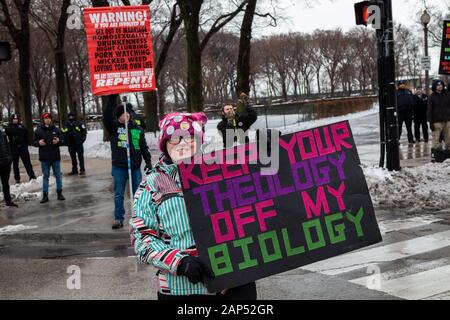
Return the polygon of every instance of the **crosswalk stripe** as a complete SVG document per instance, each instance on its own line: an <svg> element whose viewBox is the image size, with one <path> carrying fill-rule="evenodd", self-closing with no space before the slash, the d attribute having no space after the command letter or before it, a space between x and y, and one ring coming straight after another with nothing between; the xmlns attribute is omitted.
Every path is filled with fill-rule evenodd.
<svg viewBox="0 0 450 320"><path fill-rule="evenodd" d="M379 291L385 292L389 294L394 295L401 298L415 300L422 299L444 293L450 290L450 266L449 265L421 272L390 280L383 280L387 276L382 274L381 277L381 282ZM356 279L350 281L350 282L362 285L366 285L369 276Z"/></svg>
<svg viewBox="0 0 450 320"><path fill-rule="evenodd" d="M392 261L450 246L450 230L395 243L388 245L365 249L321 261L302 267L302 269L314 272L319 272L328 275L336 275L366 267L373 264Z"/></svg>
<svg viewBox="0 0 450 320"><path fill-rule="evenodd" d="M406 219L394 220L388 220L380 221L378 224L382 235L395 231L410 229L427 225L442 221L443 219L434 218L426 216L415 217Z"/></svg>

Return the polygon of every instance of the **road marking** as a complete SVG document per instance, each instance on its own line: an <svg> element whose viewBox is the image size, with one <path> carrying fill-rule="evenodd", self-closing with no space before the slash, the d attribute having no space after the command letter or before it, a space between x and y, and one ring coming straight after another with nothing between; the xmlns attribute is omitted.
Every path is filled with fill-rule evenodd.
<svg viewBox="0 0 450 320"><path fill-rule="evenodd" d="M381 274L381 284L380 291L405 299L416 300L434 296L450 291L450 266L448 265L433 269L390 280L386 280L387 274ZM369 277L364 277L352 280L351 281L353 283L363 285L365 286Z"/></svg>
<svg viewBox="0 0 450 320"><path fill-rule="evenodd" d="M314 272L319 272L328 275L335 275L366 267L373 264L392 261L427 252L439 249L450 245L450 230L437 233L391 244L353 252L318 262L302 267L302 269Z"/></svg>
<svg viewBox="0 0 450 320"><path fill-rule="evenodd" d="M378 225L379 225L380 230L383 235L390 232L408 229L419 227L423 226L442 221L444 219L439 219L427 216L417 216L419 217L407 218L409 219L389 220L379 221Z"/></svg>

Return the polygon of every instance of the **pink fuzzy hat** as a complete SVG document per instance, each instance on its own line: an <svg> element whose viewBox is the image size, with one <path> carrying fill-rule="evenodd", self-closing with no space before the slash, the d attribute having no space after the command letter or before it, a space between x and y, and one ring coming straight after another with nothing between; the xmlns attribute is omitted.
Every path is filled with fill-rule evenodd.
<svg viewBox="0 0 450 320"><path fill-rule="evenodd" d="M166 152L166 142L170 140L172 136L177 130L186 131L192 136L201 136L203 142L204 131L204 127L207 122L207 118L205 114L201 112L199 113L183 113L175 112L167 115L159 122L160 131L159 142L159 148L162 152ZM177 133L180 134L180 131Z"/></svg>

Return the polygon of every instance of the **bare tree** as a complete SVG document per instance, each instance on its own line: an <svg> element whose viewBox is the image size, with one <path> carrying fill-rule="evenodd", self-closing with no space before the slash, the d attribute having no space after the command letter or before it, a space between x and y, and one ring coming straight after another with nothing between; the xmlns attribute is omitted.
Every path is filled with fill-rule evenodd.
<svg viewBox="0 0 450 320"><path fill-rule="evenodd" d="M339 68L344 56L344 37L342 31L339 29L335 30L329 30L321 32L316 32L316 37L320 52L323 58L323 66L328 77L330 82L330 90L331 96L334 96L337 85L339 78Z"/></svg>
<svg viewBox="0 0 450 320"><path fill-rule="evenodd" d="M199 111L203 110L203 90L201 69L202 67L202 52L213 35L220 31L224 27L241 12L247 3L247 0L243 0L240 4L236 4L235 9L216 18L209 29L205 34L202 40L200 40L201 10L205 0L177 0L180 8L186 34L188 67L188 87L187 106L189 111Z"/></svg>
<svg viewBox="0 0 450 320"><path fill-rule="evenodd" d="M22 118L25 124L28 128L32 128L32 111L31 90L30 67L30 26L29 17L31 1L32 0L14 1L14 5L8 5L5 0L0 0L0 4L3 14L0 23L6 27L19 53L19 72L18 70L20 91L19 96L19 107ZM29 140L31 141L33 130L29 130Z"/></svg>
<svg viewBox="0 0 450 320"><path fill-rule="evenodd" d="M62 2L58 7L57 3L46 0L40 0L34 3L31 13L33 19L45 33L48 39L48 42L52 44L54 57L55 73L55 78L59 123L63 124L67 117L67 109L69 105L73 113L75 108L73 104L73 99L71 95L70 84L67 75L67 69L65 49L65 44L66 26L68 18L67 10L70 5L70 0L62 0Z"/></svg>

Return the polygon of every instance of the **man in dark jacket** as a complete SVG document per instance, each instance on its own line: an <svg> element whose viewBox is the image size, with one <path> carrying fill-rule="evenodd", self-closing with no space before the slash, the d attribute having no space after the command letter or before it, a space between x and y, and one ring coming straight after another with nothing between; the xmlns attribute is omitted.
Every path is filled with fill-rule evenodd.
<svg viewBox="0 0 450 320"><path fill-rule="evenodd" d="M16 203L13 203L11 198L10 191L9 181L11 169L12 156L8 139L7 135L0 128L0 174L5 203L6 203L6 206L17 207Z"/></svg>
<svg viewBox="0 0 450 320"><path fill-rule="evenodd" d="M403 124L404 122L407 130L408 140L409 144L415 143L412 130L413 112L414 103L415 103L413 94L407 87L407 82L403 80L398 82L397 99L398 120L399 130L399 139L401 138Z"/></svg>
<svg viewBox="0 0 450 320"><path fill-rule="evenodd" d="M117 107L118 95L110 95L108 98L108 103L103 112L103 123L109 134L111 147L112 169L112 174L114 181L114 200L115 208L114 212L115 220L112 226L113 229L118 229L123 227L123 222L125 214L124 203L124 195L126 186L128 179L128 167L127 140L125 128L125 121L128 121L128 131L130 142L130 159L133 195L136 192L142 179L141 169L142 157L146 164L145 170L151 169L151 156L145 138L144 130L133 122L130 116L131 108L127 106L126 113L122 104Z"/></svg>
<svg viewBox="0 0 450 320"><path fill-rule="evenodd" d="M427 116L428 96L422 92L422 88L418 87L416 90L414 98L415 99L414 110L414 121L415 137L417 142L421 141L420 136L421 136L420 132L422 128L424 142L428 142L429 138L428 127Z"/></svg>
<svg viewBox="0 0 450 320"><path fill-rule="evenodd" d="M241 93L238 103L238 108L237 113L231 104L224 104L222 111L222 120L217 126L217 128L221 134L223 139L224 148L232 147L234 143L227 143L227 130L230 136L232 134L231 138L233 142L238 142L238 144L243 144L249 141L246 135L247 130L256 122L257 118L257 114L255 110L251 108L248 102L248 98L245 93Z"/></svg>
<svg viewBox="0 0 450 320"><path fill-rule="evenodd" d="M444 82L440 80L434 80L432 87L432 93L428 100L428 105L427 116L432 132L433 145L432 146L432 155L442 148L440 139L442 131L444 133L445 147L447 156L450 156L450 93L444 90Z"/></svg>
<svg viewBox="0 0 450 320"><path fill-rule="evenodd" d="M61 159L60 154L60 147L63 143L63 137L61 131L52 123L52 115L49 113L45 113L41 116L42 124L34 131L33 145L39 148L39 159L41 163L41 168L43 176L43 195L41 203L45 203L49 201L48 195L49 183L50 169L52 169L56 180L57 200L65 200L65 199L62 193L62 176L60 163Z"/></svg>
<svg viewBox="0 0 450 320"><path fill-rule="evenodd" d="M36 177L31 163L30 156L28 149L28 131L26 127L22 124L18 115L13 113L10 118L10 122L5 129L5 131L9 139L13 163L14 176L16 183L20 183L19 159L21 159L23 163L30 180L36 179Z"/></svg>
<svg viewBox="0 0 450 320"><path fill-rule="evenodd" d="M68 175L78 175L76 174L85 175L84 152L83 143L85 142L87 134L86 126L82 123L76 119L75 113L69 113L68 118L62 131L64 135L64 140L68 148L72 163L72 171ZM77 156L79 161L80 171L78 171Z"/></svg>

